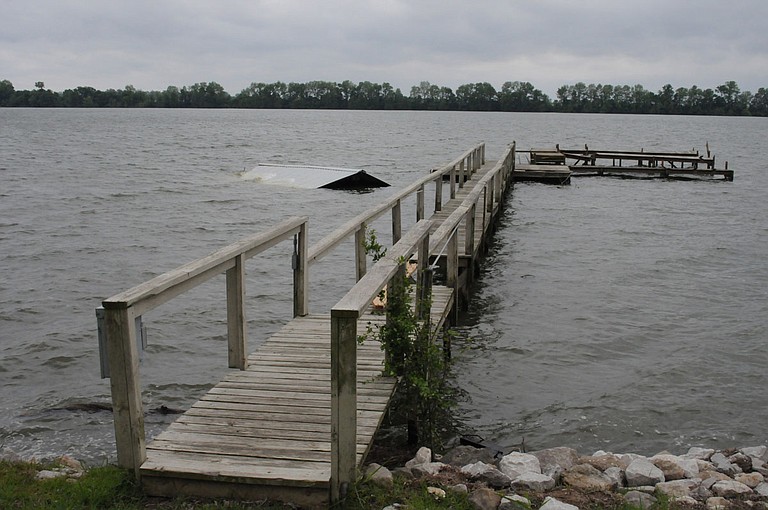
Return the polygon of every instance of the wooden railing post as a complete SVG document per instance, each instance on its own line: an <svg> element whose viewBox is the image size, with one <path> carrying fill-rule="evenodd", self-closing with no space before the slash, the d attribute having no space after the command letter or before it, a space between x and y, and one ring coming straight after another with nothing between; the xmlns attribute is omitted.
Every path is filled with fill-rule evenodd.
<svg viewBox="0 0 768 510"><path fill-rule="evenodd" d="M331 315L331 502L336 503L344 497L350 484L354 482L356 474L357 413L356 398L357 370L356 350L357 344L357 316L333 309Z"/></svg>
<svg viewBox="0 0 768 510"><path fill-rule="evenodd" d="M458 320L459 300L459 287L458 272L459 268L458 249L458 227L450 236L447 248L446 259L446 280L447 286L453 290L454 301L453 308L451 312L453 317L453 324L456 324Z"/></svg>
<svg viewBox="0 0 768 510"><path fill-rule="evenodd" d="M106 336L108 348L112 400L118 467L133 470L136 480L140 477L139 468L146 458L146 442L144 428L144 418L139 375L139 361L138 350L135 338L135 315L132 307L122 306L118 304L104 303Z"/></svg>
<svg viewBox="0 0 768 510"><path fill-rule="evenodd" d="M402 225L401 200L397 200L395 204L393 205L391 213L392 215L392 245L396 244L400 240L402 236Z"/></svg>
<svg viewBox="0 0 768 510"><path fill-rule="evenodd" d="M424 219L425 213L425 189L423 185L417 190L416 196L417 201L416 214L416 220L417 222Z"/></svg>
<svg viewBox="0 0 768 510"><path fill-rule="evenodd" d="M366 274L367 268L367 256L365 246L366 239L365 239L367 227L363 222L355 232L355 254L356 280L358 281Z"/></svg>
<svg viewBox="0 0 768 510"><path fill-rule="evenodd" d="M463 188L464 186L464 180L465 182L467 176L466 173L467 160L465 157L460 163L459 183L459 188Z"/></svg>
<svg viewBox="0 0 768 510"><path fill-rule="evenodd" d="M228 340L228 355L229 367L244 370L246 366L246 324L244 307L245 295L245 258L243 254L235 256L235 266L226 271L227 320Z"/></svg>
<svg viewBox="0 0 768 510"><path fill-rule="evenodd" d="M454 199L456 195L456 191L457 169L455 163L451 168L450 175L450 199Z"/></svg>
<svg viewBox="0 0 768 510"><path fill-rule="evenodd" d="M296 235L296 245L294 249L293 279L294 285L294 317L307 315L309 313L308 296L309 291L308 256L308 223L304 222Z"/></svg>
<svg viewBox="0 0 768 510"><path fill-rule="evenodd" d="M435 205L434 212L438 212L442 210L442 177L440 177L435 180Z"/></svg>
<svg viewBox="0 0 768 510"><path fill-rule="evenodd" d="M419 244L418 249L418 266L416 282L416 290L415 294L416 298L415 309L416 317L420 318L424 318L425 313L424 309L426 305L428 314L429 306L426 302L428 288L425 285L425 275L429 262L429 234L427 234Z"/></svg>
<svg viewBox="0 0 768 510"><path fill-rule="evenodd" d="M465 255L472 257L474 253L474 241L475 217L477 204L473 203L469 208L465 217Z"/></svg>

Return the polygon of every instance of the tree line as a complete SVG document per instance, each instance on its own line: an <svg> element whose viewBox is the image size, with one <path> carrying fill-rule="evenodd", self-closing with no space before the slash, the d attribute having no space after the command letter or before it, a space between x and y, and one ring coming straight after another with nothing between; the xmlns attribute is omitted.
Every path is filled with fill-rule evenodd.
<svg viewBox="0 0 768 510"><path fill-rule="evenodd" d="M408 95L388 83L311 81L304 83L278 81L273 83L254 82L236 95L230 94L217 82L202 82L182 87L170 86L162 91L143 91L129 85L122 89L98 90L92 87L83 86L58 92L46 89L43 82L37 82L31 90L17 90L9 80L1 80L0 85L0 107L87 107L138 108L249 108L304 109L403 110L539 112L612 113L755 116L768 116L768 90L763 86L756 92L741 91L736 81L728 81L713 89L702 89L696 86L674 88L669 83L656 92L645 89L642 85L611 85L578 83L560 86L554 100L528 82L507 81L498 90L488 82L464 84L454 90L425 81L411 87Z"/></svg>

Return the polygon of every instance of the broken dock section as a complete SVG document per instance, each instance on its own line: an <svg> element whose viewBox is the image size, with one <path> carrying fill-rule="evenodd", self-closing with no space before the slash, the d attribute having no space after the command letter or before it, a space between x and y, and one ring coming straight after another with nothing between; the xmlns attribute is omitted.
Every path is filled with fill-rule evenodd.
<svg viewBox="0 0 768 510"><path fill-rule="evenodd" d="M735 171L728 169L728 162L722 170L715 167L715 156L711 154L707 144L706 155L697 150L672 152L654 151L594 150L585 145L584 149L562 149L557 144L554 148L533 148L526 152L530 162L517 165L514 179L521 181L534 181L558 184L569 184L571 177L584 176L613 176L645 178L692 179L710 179L721 178L726 181L733 181Z"/></svg>

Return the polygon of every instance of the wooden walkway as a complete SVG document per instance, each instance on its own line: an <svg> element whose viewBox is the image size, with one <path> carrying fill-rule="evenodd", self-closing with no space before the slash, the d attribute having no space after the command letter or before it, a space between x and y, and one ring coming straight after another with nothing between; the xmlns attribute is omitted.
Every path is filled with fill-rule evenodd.
<svg viewBox="0 0 768 510"><path fill-rule="evenodd" d="M148 495L282 500L308 507L324 506L340 497L364 461L395 389L397 380L382 375L384 354L379 343L370 337L358 346L357 337L367 324L380 325L387 319L383 313L371 313L371 301L393 276L404 258L418 261L418 282L430 261L442 268L446 284L432 287L431 319L436 329L449 322L468 286L506 194L514 165L514 144L499 162L484 162L484 145L480 144L437 172L423 178L394 197L349 222L310 249L306 244L306 219L290 220L269 232L236 244L104 301L119 465L134 469ZM138 379L134 319L146 311L221 272L227 272L227 290L230 366L236 368L149 444L144 444L143 417ZM295 318L246 356L243 303L244 260L291 236L295 238L294 301ZM307 313L307 265L325 255L351 234L356 238L358 282L328 315ZM393 216L393 243L386 258L368 269L360 246L368 223L388 210ZM400 201L412 195L416 196L417 224L405 235L400 235ZM435 209L429 219L424 219L425 185L434 187Z"/></svg>

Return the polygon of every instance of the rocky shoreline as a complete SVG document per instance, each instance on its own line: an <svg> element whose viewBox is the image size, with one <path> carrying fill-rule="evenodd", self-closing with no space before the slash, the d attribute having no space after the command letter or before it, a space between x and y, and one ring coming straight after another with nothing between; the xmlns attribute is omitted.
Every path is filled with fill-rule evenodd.
<svg viewBox="0 0 768 510"><path fill-rule="evenodd" d="M515 452L503 455L491 449L459 445L440 457L424 447L403 466L390 470L376 463L367 466L366 477L372 483L391 488L396 477L430 484L429 491L437 498L445 497L447 491L463 491L478 510L532 509L547 510L573 510L591 508L597 504L603 507L618 507L624 504L646 509L662 500L684 507L718 510L749 508L768 510L768 447L761 446L722 450L692 447L686 454L674 455L665 451L650 457L634 454L617 454L601 451L585 457L572 448L558 447L529 453ZM399 505L392 505L384 510L395 510Z"/></svg>

